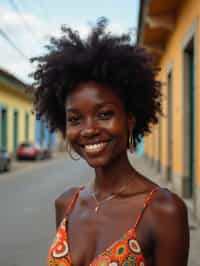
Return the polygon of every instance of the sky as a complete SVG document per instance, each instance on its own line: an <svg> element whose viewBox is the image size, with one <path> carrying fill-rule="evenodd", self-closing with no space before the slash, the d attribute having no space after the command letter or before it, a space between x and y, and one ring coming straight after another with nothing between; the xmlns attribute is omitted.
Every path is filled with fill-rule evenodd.
<svg viewBox="0 0 200 266"><path fill-rule="evenodd" d="M45 0L0 0L0 68L3 68L10 72L23 81L30 84L33 80L27 75L34 71L34 65L30 63L29 58L44 54L45 50L44 45L49 44L49 37L51 36L60 37L60 25L67 25L79 31L81 36L86 36L91 24L96 22L97 18L104 16L110 20L109 30L114 33L119 33L127 32L128 30L137 28L139 7L139 0L102 0L98 1L94 0L56 0L49 1Z"/></svg>

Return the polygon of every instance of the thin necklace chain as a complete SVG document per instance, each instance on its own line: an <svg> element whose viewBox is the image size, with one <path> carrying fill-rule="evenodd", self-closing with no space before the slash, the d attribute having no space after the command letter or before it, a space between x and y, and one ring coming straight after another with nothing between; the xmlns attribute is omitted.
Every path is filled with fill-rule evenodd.
<svg viewBox="0 0 200 266"><path fill-rule="evenodd" d="M123 192L128 184L128 183L129 182L125 183L117 193L112 193L110 194L102 200L101 201L97 199L96 194L95 196L95 192L93 192L89 191L88 187L86 187L87 192L93 197L96 203L96 206L94 210L96 214L97 213L98 213L99 210L102 205L106 202L113 199L114 198L116 198L119 194Z"/></svg>

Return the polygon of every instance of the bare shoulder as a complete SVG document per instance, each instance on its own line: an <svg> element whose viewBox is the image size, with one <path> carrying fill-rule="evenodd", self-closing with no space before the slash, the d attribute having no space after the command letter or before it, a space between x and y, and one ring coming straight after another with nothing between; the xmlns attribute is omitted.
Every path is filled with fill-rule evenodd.
<svg viewBox="0 0 200 266"><path fill-rule="evenodd" d="M186 205L182 199L176 194L167 189L159 189L155 194L153 197L153 199L151 205L151 210L154 214L155 219L156 218L160 218L160 214L163 217L167 216L169 218L175 218L187 216L187 209Z"/></svg>
<svg viewBox="0 0 200 266"><path fill-rule="evenodd" d="M80 187L71 187L69 188L56 198L55 202L55 206L58 207L68 207L66 206L70 203L69 202L74 194L79 188Z"/></svg>
<svg viewBox="0 0 200 266"><path fill-rule="evenodd" d="M57 228L64 217L66 210L70 202L71 201L74 194L79 188L80 187L73 187L69 188L59 196L56 198L55 202L56 220L56 226Z"/></svg>
<svg viewBox="0 0 200 266"><path fill-rule="evenodd" d="M150 212L151 222L154 237L159 241L159 245L163 238L165 242L167 238L171 242L175 241L179 242L180 241L184 242L187 239L183 239L183 237L188 238L188 234L189 229L188 222L188 213L186 205L182 199L176 194L172 192L167 189L159 189L153 196L150 208L149 207Z"/></svg>
<svg viewBox="0 0 200 266"><path fill-rule="evenodd" d="M189 234L188 215L187 208L183 200L176 194L166 189L159 189L153 196L150 203L149 209L149 221L153 240L154 256L155 264L164 266L171 265L187 265L189 249Z"/></svg>

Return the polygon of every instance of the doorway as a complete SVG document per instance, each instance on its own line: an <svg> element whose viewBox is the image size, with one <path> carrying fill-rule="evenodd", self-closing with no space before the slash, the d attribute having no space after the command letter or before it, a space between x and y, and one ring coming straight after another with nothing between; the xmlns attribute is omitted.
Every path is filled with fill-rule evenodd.
<svg viewBox="0 0 200 266"><path fill-rule="evenodd" d="M7 109L6 107L2 107L1 110L1 117L0 115L1 120L0 118L1 124L1 147L6 150L7 150L7 125L8 123L7 118L8 114L7 113Z"/></svg>
<svg viewBox="0 0 200 266"><path fill-rule="evenodd" d="M187 44L184 49L184 66L183 64L184 72L184 91L183 122L184 126L183 135L183 142L184 164L185 167L184 171L184 175L183 192L185 197L192 198L193 196L194 189L195 171L195 167L194 163L195 159L195 57L194 40L194 36Z"/></svg>
<svg viewBox="0 0 200 266"><path fill-rule="evenodd" d="M13 114L13 151L16 151L18 144L18 130L19 116L18 111L15 110Z"/></svg>
<svg viewBox="0 0 200 266"><path fill-rule="evenodd" d="M29 129L30 125L29 118L29 113L25 113L25 139L27 143L29 140Z"/></svg>
<svg viewBox="0 0 200 266"><path fill-rule="evenodd" d="M171 181L172 179L172 172L173 154L173 132L173 99L172 95L173 87L173 80L172 71L169 71L167 75L167 99L168 99L167 103L168 109L168 114L167 137L167 143L168 151L167 162L168 160L167 169L167 181Z"/></svg>

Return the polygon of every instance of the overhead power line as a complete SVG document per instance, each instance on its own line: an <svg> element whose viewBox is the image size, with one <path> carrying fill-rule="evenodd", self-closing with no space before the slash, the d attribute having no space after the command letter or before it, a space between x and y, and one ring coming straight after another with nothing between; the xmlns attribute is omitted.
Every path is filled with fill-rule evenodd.
<svg viewBox="0 0 200 266"><path fill-rule="evenodd" d="M27 21L21 13L21 12L14 0L8 0L9 3L14 11L16 12L23 22L24 26L29 33L31 33L36 41L37 42L41 42L38 39L38 38L31 26L27 23Z"/></svg>
<svg viewBox="0 0 200 266"><path fill-rule="evenodd" d="M48 16L48 11L45 5L44 6L44 1L40 0L39 2L38 0L37 10L40 12L40 16L42 13L43 18L49 17ZM26 0L26 3L25 3L21 1L20 0L20 5L23 9L24 10L28 10L28 11L30 10L30 6Z"/></svg>
<svg viewBox="0 0 200 266"><path fill-rule="evenodd" d="M8 42L10 46L16 50L23 58L29 61L29 58L18 48L15 44L8 36L1 28L0 31L0 36L1 36Z"/></svg>

